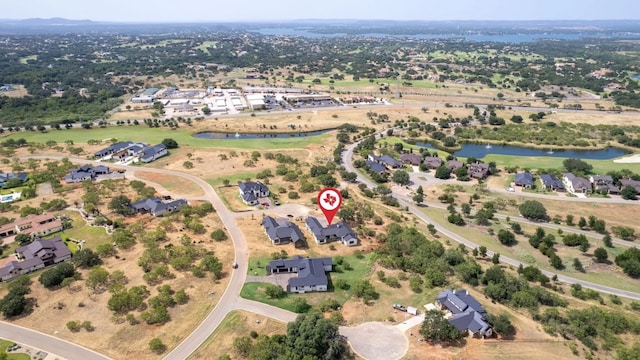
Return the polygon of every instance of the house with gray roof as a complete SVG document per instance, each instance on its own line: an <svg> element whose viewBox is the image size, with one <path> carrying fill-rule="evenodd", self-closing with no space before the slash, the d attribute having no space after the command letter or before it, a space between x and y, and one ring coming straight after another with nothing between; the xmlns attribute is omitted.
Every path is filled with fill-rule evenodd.
<svg viewBox="0 0 640 360"><path fill-rule="evenodd" d="M139 157L140 161L144 163L148 163L153 161L159 158L167 155L168 153L166 146L162 144L157 144L157 145L145 147L139 153Z"/></svg>
<svg viewBox="0 0 640 360"><path fill-rule="evenodd" d="M518 173L515 175L514 184L521 187L529 189L533 188L535 184L533 175L531 173L527 172L521 172L523 173Z"/></svg>
<svg viewBox="0 0 640 360"><path fill-rule="evenodd" d="M424 162L427 167L433 169L435 169L442 165L443 161L440 157L434 156L427 156L426 158L425 156Z"/></svg>
<svg viewBox="0 0 640 360"><path fill-rule="evenodd" d="M371 171L380 175L386 172L386 168L378 163L370 160L367 160L366 162L368 166Z"/></svg>
<svg viewBox="0 0 640 360"><path fill-rule="evenodd" d="M323 244L334 241L339 241L348 246L356 246L358 243L357 235L346 223L342 221L323 227L317 217L307 216L306 223L307 228L313 235L316 243Z"/></svg>
<svg viewBox="0 0 640 360"><path fill-rule="evenodd" d="M419 166L420 165L422 161L422 157L418 154L413 153L409 153L407 154L402 154L400 155L400 159L403 163L408 164L415 166Z"/></svg>
<svg viewBox="0 0 640 360"><path fill-rule="evenodd" d="M559 191L563 191L565 190L563 182L557 178L557 177L552 174L541 174L540 177L541 182L544 189L547 190Z"/></svg>
<svg viewBox="0 0 640 360"><path fill-rule="evenodd" d="M563 177L563 182L567 190L572 193L588 193L592 192L592 187L590 181L584 178L576 176L571 173L565 173Z"/></svg>
<svg viewBox="0 0 640 360"><path fill-rule="evenodd" d="M103 158L110 155L117 153L118 153L129 148L134 145L134 143L130 141L127 141L123 142L119 142L112 145L106 148L100 150L94 153L95 158Z"/></svg>
<svg viewBox="0 0 640 360"><path fill-rule="evenodd" d="M188 204L186 199L178 199L167 201L163 200L157 196L152 198L139 200L140 201L132 202L129 206L132 214L146 213L150 213L154 216L158 217L170 213L176 212L182 207Z"/></svg>
<svg viewBox="0 0 640 360"><path fill-rule="evenodd" d="M452 172L462 167L464 167L464 163L460 161L456 160L451 160L447 162L447 168Z"/></svg>
<svg viewBox="0 0 640 360"><path fill-rule="evenodd" d="M281 223L278 223L273 217L267 216L262 219L262 225L266 233L273 245L278 245L290 243L293 243L295 247L304 246L304 237L298 226L288 220Z"/></svg>
<svg viewBox="0 0 640 360"><path fill-rule="evenodd" d="M394 169L401 168L403 167L403 163L401 161L397 160L392 157L388 155L377 156L373 154L369 154L368 156L368 160L375 162L390 169Z"/></svg>
<svg viewBox="0 0 640 360"><path fill-rule="evenodd" d="M469 166L469 168L467 172L470 177L477 179L483 179L488 175L489 169L489 165L485 163L479 162L475 162Z"/></svg>
<svg viewBox="0 0 640 360"><path fill-rule="evenodd" d="M612 194L617 194L621 191L616 185L615 187L613 178L609 175L590 175L589 180L593 186L594 191L597 191L601 193Z"/></svg>
<svg viewBox="0 0 640 360"><path fill-rule="evenodd" d="M57 264L70 259L72 255L66 244L62 241L61 237L56 237L48 240L37 240L25 246L17 248L15 252L16 260L8 263L0 269L0 280L7 281L24 274L38 270L48 266Z"/></svg>
<svg viewBox="0 0 640 360"><path fill-rule="evenodd" d="M478 301L465 290L454 290L446 289L437 295L436 303L442 309L449 311L453 315L448 318L448 322L456 327L460 331L467 331L475 336L487 337L492 335L492 330L491 326L487 321L487 315L486 311Z"/></svg>
<svg viewBox="0 0 640 360"><path fill-rule="evenodd" d="M18 179L24 183L28 180L28 176L25 172L21 172L19 173L0 173L0 187L4 187L9 180L14 179Z"/></svg>
<svg viewBox="0 0 640 360"><path fill-rule="evenodd" d="M640 181L638 181L631 179L621 179L620 182L621 189L623 189L628 186L635 188L636 191L640 193Z"/></svg>
<svg viewBox="0 0 640 360"><path fill-rule="evenodd" d="M91 181L95 180L97 176L101 175L105 175L110 173L109 167L101 165L93 167L88 165L84 165L80 167L70 170L70 174L64 177L65 183L74 183L86 181Z"/></svg>
<svg viewBox="0 0 640 360"><path fill-rule="evenodd" d="M248 205L257 205L259 202L258 198L267 197L271 194L268 187L259 181L255 182L251 181L246 181L239 184L239 188L240 196L244 202Z"/></svg>
<svg viewBox="0 0 640 360"><path fill-rule="evenodd" d="M296 256L290 259L272 260L267 267L267 274L293 273L297 273L297 277L288 278L287 291L292 292L301 293L323 291L327 291L328 285L328 278L325 273L332 270L333 266L332 262L332 258L328 257L324 258L305 258Z"/></svg>

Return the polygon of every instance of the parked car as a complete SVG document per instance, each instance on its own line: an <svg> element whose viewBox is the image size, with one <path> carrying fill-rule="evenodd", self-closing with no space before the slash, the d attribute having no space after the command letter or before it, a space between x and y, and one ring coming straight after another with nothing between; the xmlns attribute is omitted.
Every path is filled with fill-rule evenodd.
<svg viewBox="0 0 640 360"><path fill-rule="evenodd" d="M275 200L274 203L274 205L278 206L282 204L277 200Z"/></svg>
<svg viewBox="0 0 640 360"><path fill-rule="evenodd" d="M401 304L393 304L393 308L397 310L404 311L406 312L407 310L408 309Z"/></svg>
<svg viewBox="0 0 640 360"><path fill-rule="evenodd" d="M235 261L232 265L233 270L234 269L237 269L238 267L237 261L236 263Z"/></svg>

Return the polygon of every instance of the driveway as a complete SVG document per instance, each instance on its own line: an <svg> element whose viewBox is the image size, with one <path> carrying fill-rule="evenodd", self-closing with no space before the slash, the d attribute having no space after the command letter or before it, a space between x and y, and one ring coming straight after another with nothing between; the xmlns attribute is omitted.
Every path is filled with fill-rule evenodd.
<svg viewBox="0 0 640 360"><path fill-rule="evenodd" d="M288 280L293 277L297 277L297 273L288 273L284 274L275 274L264 276L254 276L248 275L246 278L246 282L257 282L268 283L280 286L285 290L287 290Z"/></svg>
<svg viewBox="0 0 640 360"><path fill-rule="evenodd" d="M368 360L393 360L400 359L406 354L409 344L408 340L403 331L396 327L378 322L368 322L355 327L340 327L340 333L347 338L350 345L354 352L361 357Z"/></svg>

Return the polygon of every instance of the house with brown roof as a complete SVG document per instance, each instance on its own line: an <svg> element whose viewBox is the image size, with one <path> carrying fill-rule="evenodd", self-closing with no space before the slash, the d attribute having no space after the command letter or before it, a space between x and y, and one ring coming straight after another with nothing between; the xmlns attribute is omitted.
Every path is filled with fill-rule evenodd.
<svg viewBox="0 0 640 360"><path fill-rule="evenodd" d="M593 190L601 193L614 194L618 194L621 190L615 185L612 177L608 175L590 175L589 180L593 186Z"/></svg>
<svg viewBox="0 0 640 360"><path fill-rule="evenodd" d="M484 163L478 162L477 162L470 165L468 171L468 175L473 178L478 179L484 179L488 174L489 169L489 165Z"/></svg>
<svg viewBox="0 0 640 360"><path fill-rule="evenodd" d="M592 192L592 189L590 181L584 178L576 176L571 173L565 173L563 177L563 182L567 190L572 193L588 193Z"/></svg>
<svg viewBox="0 0 640 360"><path fill-rule="evenodd" d="M623 189L627 186L631 186L631 187L635 188L636 191L640 193L640 181L638 181L630 179L621 179L620 182L620 188Z"/></svg>
<svg viewBox="0 0 640 360"><path fill-rule="evenodd" d="M69 249L59 236L48 240L37 240L25 246L20 247L15 251L16 257L16 261L11 261L0 269L0 280L7 281L24 274L28 273L69 260L72 255Z"/></svg>
<svg viewBox="0 0 640 360"><path fill-rule="evenodd" d="M22 233L29 234L33 236L43 236L63 230L63 225L61 220L50 214L43 214L39 215L30 215L24 218L18 219L11 223L0 226L0 238L8 237Z"/></svg>
<svg viewBox="0 0 640 360"><path fill-rule="evenodd" d="M426 168L435 169L442 165L443 161L442 159L436 156L428 156L424 158L424 164L428 167Z"/></svg>
<svg viewBox="0 0 640 360"><path fill-rule="evenodd" d="M419 166L421 163L422 159L420 155L418 154L411 153L407 154L402 154L400 155L400 159L403 163L408 164L415 166Z"/></svg>
<svg viewBox="0 0 640 360"><path fill-rule="evenodd" d="M447 168L452 172L464 166L464 163L460 161L456 160L451 160L447 162Z"/></svg>

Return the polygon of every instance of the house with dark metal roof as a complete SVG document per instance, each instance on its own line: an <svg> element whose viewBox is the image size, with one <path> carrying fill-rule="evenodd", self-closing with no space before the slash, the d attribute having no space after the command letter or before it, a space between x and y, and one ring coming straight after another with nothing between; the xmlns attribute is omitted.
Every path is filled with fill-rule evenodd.
<svg viewBox="0 0 640 360"><path fill-rule="evenodd" d="M296 256L290 259L278 260L271 261L267 267L267 274L292 273L297 273L297 277L289 278L287 287L287 291L300 293L322 291L327 291L328 283L328 279L326 275L326 271L332 271L332 258L305 258Z"/></svg>
<svg viewBox="0 0 640 360"><path fill-rule="evenodd" d="M379 175L384 173L386 172L386 168L378 163L370 160L367 160L366 162L372 172L379 174Z"/></svg>
<svg viewBox="0 0 640 360"><path fill-rule="evenodd" d="M131 210L132 214L146 213L150 213L154 216L158 217L170 213L176 212L182 207L188 204L186 199L177 199L169 201L165 201L158 197L154 197L152 198L139 200L130 204L129 207Z"/></svg>
<svg viewBox="0 0 640 360"><path fill-rule="evenodd" d="M97 158L101 158L120 152L129 148L134 145L134 143L130 141L126 141L124 142L119 142L108 147L100 150L94 153L95 157Z"/></svg>
<svg viewBox="0 0 640 360"><path fill-rule="evenodd" d="M592 175L588 178L590 182L593 186L594 191L597 191L602 193L613 194L618 194L621 190L615 185L612 177L608 175Z"/></svg>
<svg viewBox="0 0 640 360"><path fill-rule="evenodd" d="M478 301L465 290L452 290L448 289L439 293L436 300L436 304L450 312L452 315L447 321L456 327L460 331L467 331L473 335L485 337L493 335L491 326L487 321L487 315L486 311Z"/></svg>
<svg viewBox="0 0 640 360"><path fill-rule="evenodd" d="M273 245L278 245L290 243L293 243L295 247L304 246L304 236L297 225L287 220L279 224L272 216L267 216L263 218L262 223L266 233Z"/></svg>
<svg viewBox="0 0 640 360"><path fill-rule="evenodd" d="M387 168L391 169L395 169L403 167L403 163L386 154L381 156L377 156L373 154L369 154L368 156L368 160L375 162L386 167Z"/></svg>
<svg viewBox="0 0 640 360"><path fill-rule="evenodd" d="M521 173L517 173L515 176L514 184L521 187L530 189L534 187L535 184L534 179L532 174L528 172L523 172Z"/></svg>
<svg viewBox="0 0 640 360"><path fill-rule="evenodd" d="M0 173L0 187L1 187L5 186L8 181L12 179L17 179L23 182L23 183L27 181L28 180L28 176L25 172L22 172L18 173Z"/></svg>
<svg viewBox="0 0 640 360"><path fill-rule="evenodd" d="M141 162L146 163L151 162L159 158L167 155L168 153L166 146L162 144L157 144L159 145L150 146L143 148L139 154L139 158Z"/></svg>
<svg viewBox="0 0 640 360"><path fill-rule="evenodd" d="M400 157L400 161L406 164L409 164L414 166L418 166L420 165L422 161L422 157L418 154L412 153L408 153L410 154L401 154Z"/></svg>
<svg viewBox="0 0 640 360"><path fill-rule="evenodd" d="M0 278L3 281L8 281L20 275L32 272L42 268L62 262L70 259L72 255L70 250L62 241L61 237L57 237L47 240L37 240L25 246L19 247L15 252L17 261L11 261L0 269Z"/></svg>
<svg viewBox="0 0 640 360"><path fill-rule="evenodd" d="M358 244L357 234L344 222L342 221L323 227L317 217L307 216L306 223L307 228L313 235L316 243L323 244L334 241L339 241L348 246L354 246Z"/></svg>
<svg viewBox="0 0 640 360"><path fill-rule="evenodd" d="M484 179L488 174L489 169L489 165L485 163L477 162L472 164L471 164L467 172L470 177L477 179Z"/></svg>
<svg viewBox="0 0 640 360"><path fill-rule="evenodd" d="M71 170L69 175L65 176L64 180L68 183L74 183L86 181L91 181L95 180L97 176L102 175L109 174L110 172L109 167L101 165L93 167L86 165L82 166Z"/></svg>
<svg viewBox="0 0 640 360"><path fill-rule="evenodd" d="M547 190L559 191L563 191L565 190L563 182L553 175L551 174L541 174L540 177L541 182L544 189Z"/></svg>
<svg viewBox="0 0 640 360"><path fill-rule="evenodd" d="M640 193L640 181L638 181L630 179L621 179L620 182L621 189L623 189L627 186L631 186L631 187L635 188L636 191Z"/></svg>
<svg viewBox="0 0 640 360"><path fill-rule="evenodd" d="M436 156L427 156L426 158L425 156L424 162L427 167L433 169L437 168L442 165L443 161L442 159Z"/></svg>
<svg viewBox="0 0 640 360"><path fill-rule="evenodd" d="M258 199L262 197L268 197L270 194L268 187L259 181L255 182L251 181L246 181L239 184L240 195L243 201L248 205L256 205L259 203Z"/></svg>
<svg viewBox="0 0 640 360"><path fill-rule="evenodd" d="M591 193L592 189L591 183L587 179L580 177L576 176L571 173L565 173L563 177L563 182L566 188L569 192L576 193Z"/></svg>

